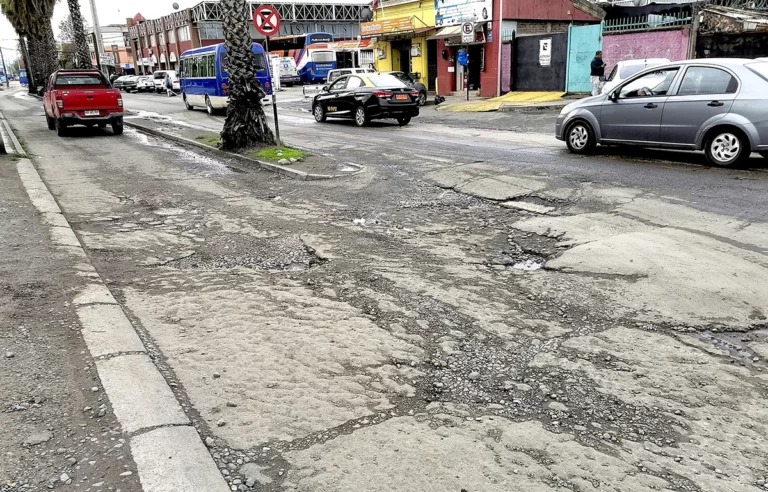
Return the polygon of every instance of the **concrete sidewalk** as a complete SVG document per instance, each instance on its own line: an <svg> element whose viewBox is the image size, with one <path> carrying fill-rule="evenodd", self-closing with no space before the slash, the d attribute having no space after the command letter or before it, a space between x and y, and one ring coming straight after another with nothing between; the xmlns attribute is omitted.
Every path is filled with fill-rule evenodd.
<svg viewBox="0 0 768 492"><path fill-rule="evenodd" d="M551 108L558 109L566 105L569 101L563 98L566 93L558 92L511 92L502 96L491 98L482 98L470 95L470 100L466 101L465 95L449 96L445 103L439 106L439 111L458 112L486 112L528 109L526 108L544 109Z"/></svg>

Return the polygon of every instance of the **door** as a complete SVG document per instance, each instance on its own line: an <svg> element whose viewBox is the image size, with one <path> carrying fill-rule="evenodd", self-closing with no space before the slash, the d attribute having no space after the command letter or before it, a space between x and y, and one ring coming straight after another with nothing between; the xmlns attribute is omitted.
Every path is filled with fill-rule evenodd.
<svg viewBox="0 0 768 492"><path fill-rule="evenodd" d="M665 103L668 98L668 93L679 72L679 66L655 71L633 79L618 89L618 97L607 97L603 103L600 120L600 127L603 139L633 142L657 142L660 137L660 130Z"/></svg>
<svg viewBox="0 0 768 492"><path fill-rule="evenodd" d="M438 70L438 63L437 40L427 40L427 64L428 68L427 79L427 87L428 91L436 91L436 82Z"/></svg>
<svg viewBox="0 0 768 492"><path fill-rule="evenodd" d="M321 94L318 99L320 103L324 106L326 112L329 116L342 115L349 109L345 109L344 97L349 77L346 76L338 79L329 86L327 94Z"/></svg>
<svg viewBox="0 0 768 492"><path fill-rule="evenodd" d="M661 141L668 143L691 145L695 144L700 129L712 121L724 117L730 110L739 87L738 80L729 72L720 68L697 66L692 66L687 68L677 91L667 99L663 115L661 131Z"/></svg>

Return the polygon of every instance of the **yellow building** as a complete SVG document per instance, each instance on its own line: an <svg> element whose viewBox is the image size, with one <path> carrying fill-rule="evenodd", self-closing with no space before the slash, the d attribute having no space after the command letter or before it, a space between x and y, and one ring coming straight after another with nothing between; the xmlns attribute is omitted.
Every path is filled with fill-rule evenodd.
<svg viewBox="0 0 768 492"><path fill-rule="evenodd" d="M435 15L434 2L393 0L383 0L376 9L373 22L361 23L360 30L362 39L372 39L375 50L375 67L380 71L400 71L411 74L431 91L435 90L437 71L437 41L427 39L435 33Z"/></svg>

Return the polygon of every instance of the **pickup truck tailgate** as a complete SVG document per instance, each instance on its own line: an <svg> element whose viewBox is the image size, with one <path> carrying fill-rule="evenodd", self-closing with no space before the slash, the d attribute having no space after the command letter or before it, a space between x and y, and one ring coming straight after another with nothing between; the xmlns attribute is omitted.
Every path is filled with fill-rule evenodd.
<svg viewBox="0 0 768 492"><path fill-rule="evenodd" d="M105 110L118 109L118 98L121 97L119 91L112 89L95 89L91 90L75 89L71 90L63 89L59 90L63 104L63 109L73 111L92 110L96 109Z"/></svg>

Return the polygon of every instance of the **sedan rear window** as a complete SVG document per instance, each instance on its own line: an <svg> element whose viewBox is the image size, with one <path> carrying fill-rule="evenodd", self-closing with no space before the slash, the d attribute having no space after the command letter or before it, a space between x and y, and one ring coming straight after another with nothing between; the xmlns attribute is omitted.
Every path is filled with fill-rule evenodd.
<svg viewBox="0 0 768 492"><path fill-rule="evenodd" d="M409 87L395 77L390 75L372 75L368 76L368 80L376 87L399 88Z"/></svg>
<svg viewBox="0 0 768 492"><path fill-rule="evenodd" d="M620 73L621 75L621 79L626 79L634 75L645 68L645 65L641 65L628 65L622 68Z"/></svg>
<svg viewBox="0 0 768 492"><path fill-rule="evenodd" d="M752 63L745 66L768 81L768 62L759 62L757 63Z"/></svg>
<svg viewBox="0 0 768 492"><path fill-rule="evenodd" d="M107 84L98 75L76 74L70 75L59 75L56 79L55 85L58 86L91 85L102 85Z"/></svg>

